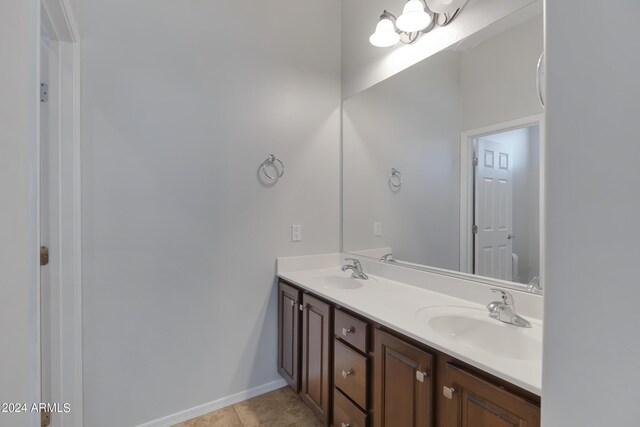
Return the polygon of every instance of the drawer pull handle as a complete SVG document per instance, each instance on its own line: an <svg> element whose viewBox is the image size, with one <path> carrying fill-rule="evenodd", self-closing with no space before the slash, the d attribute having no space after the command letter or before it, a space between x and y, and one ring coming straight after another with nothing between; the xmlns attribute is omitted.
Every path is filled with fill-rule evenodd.
<svg viewBox="0 0 640 427"><path fill-rule="evenodd" d="M342 370L342 377L345 379L349 376L353 374L352 370L346 370L348 371Z"/></svg>
<svg viewBox="0 0 640 427"><path fill-rule="evenodd" d="M444 397L451 400L453 398L453 394L456 392L455 388L451 387L443 386L443 393Z"/></svg>
<svg viewBox="0 0 640 427"><path fill-rule="evenodd" d="M342 422L341 425L343 427L351 427L351 424L348 422L344 423L346 422Z"/></svg>
<svg viewBox="0 0 640 427"><path fill-rule="evenodd" d="M355 332L355 331L353 327L349 327L351 328L342 328L342 335L346 337L348 336L348 334Z"/></svg>

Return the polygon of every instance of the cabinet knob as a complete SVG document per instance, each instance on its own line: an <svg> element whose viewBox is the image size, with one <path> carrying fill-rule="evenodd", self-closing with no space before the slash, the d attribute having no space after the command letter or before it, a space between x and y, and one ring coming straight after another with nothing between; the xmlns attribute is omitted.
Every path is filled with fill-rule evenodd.
<svg viewBox="0 0 640 427"><path fill-rule="evenodd" d="M349 327L351 328L342 328L342 332L343 336L347 337L348 335L349 334L354 332L354 327Z"/></svg>
<svg viewBox="0 0 640 427"><path fill-rule="evenodd" d="M307 308L307 305L300 304L299 306L299 310L302 311Z"/></svg>
<svg viewBox="0 0 640 427"><path fill-rule="evenodd" d="M351 424L348 422L342 422L341 425L343 427L351 427Z"/></svg>
<svg viewBox="0 0 640 427"><path fill-rule="evenodd" d="M296 301L292 300L290 300L290 303L292 307L296 304Z"/></svg>
<svg viewBox="0 0 640 427"><path fill-rule="evenodd" d="M456 392L455 388L451 387L443 386L443 393L444 397L448 399L452 399L453 398L453 394Z"/></svg>
<svg viewBox="0 0 640 427"><path fill-rule="evenodd" d="M342 370L342 377L345 379L349 376L353 374L352 370L346 370L348 371Z"/></svg>

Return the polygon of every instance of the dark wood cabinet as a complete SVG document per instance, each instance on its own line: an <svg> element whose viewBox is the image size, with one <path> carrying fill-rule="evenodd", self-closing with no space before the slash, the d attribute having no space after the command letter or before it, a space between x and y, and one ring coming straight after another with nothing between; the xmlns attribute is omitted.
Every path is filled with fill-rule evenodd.
<svg viewBox="0 0 640 427"><path fill-rule="evenodd" d="M328 423L330 414L331 380L332 373L330 359L332 352L332 306L308 294L304 294L302 306L302 375L300 396L324 423Z"/></svg>
<svg viewBox="0 0 640 427"><path fill-rule="evenodd" d="M334 385L358 405L362 408L367 408L368 380L367 361L366 357L349 348L346 344L336 340L334 343Z"/></svg>
<svg viewBox="0 0 640 427"><path fill-rule="evenodd" d="M340 391L336 387L334 390L333 427L367 427L368 415L364 412Z"/></svg>
<svg viewBox="0 0 640 427"><path fill-rule="evenodd" d="M517 427L540 427L540 397L441 352L400 334L343 307L338 307L287 283L279 282L278 295L278 371L325 425L357 427Z"/></svg>
<svg viewBox="0 0 640 427"><path fill-rule="evenodd" d="M369 349L369 327L368 323L353 316L340 309L336 309L334 313L334 326L335 337L353 346L355 349L364 354L368 353Z"/></svg>
<svg viewBox="0 0 640 427"><path fill-rule="evenodd" d="M298 289L284 283L279 282L278 301L279 306L278 313L278 371L296 393L300 391L300 313L299 306L301 293Z"/></svg>
<svg viewBox="0 0 640 427"><path fill-rule="evenodd" d="M451 364L447 364L445 370L445 385L442 391L442 397L445 401L445 427L540 427L540 407L476 375L459 368Z"/></svg>
<svg viewBox="0 0 640 427"><path fill-rule="evenodd" d="M432 356L428 353L380 330L376 330L374 336L374 396L373 417L374 427L431 427L433 423L433 401Z"/></svg>

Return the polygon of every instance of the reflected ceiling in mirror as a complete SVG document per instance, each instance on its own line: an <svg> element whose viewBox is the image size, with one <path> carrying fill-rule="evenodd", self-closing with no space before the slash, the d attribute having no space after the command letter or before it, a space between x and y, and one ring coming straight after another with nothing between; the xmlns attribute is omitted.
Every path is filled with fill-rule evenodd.
<svg viewBox="0 0 640 427"><path fill-rule="evenodd" d="M440 52L347 100L343 103L343 251L411 267L437 269L442 272L474 274L493 283L535 288L540 277L540 140L543 110L537 92L537 64L543 48L543 23L541 14L522 19L501 21L446 50Z"/></svg>

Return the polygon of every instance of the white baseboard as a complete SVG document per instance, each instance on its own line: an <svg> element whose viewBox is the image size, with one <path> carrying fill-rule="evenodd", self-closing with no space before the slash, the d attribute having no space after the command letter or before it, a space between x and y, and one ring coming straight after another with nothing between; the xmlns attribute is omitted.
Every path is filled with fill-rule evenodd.
<svg viewBox="0 0 640 427"><path fill-rule="evenodd" d="M265 384L210 402L161 418L142 424L136 427L169 427L174 425L203 415L243 401L277 389L288 385L283 378L275 381Z"/></svg>

